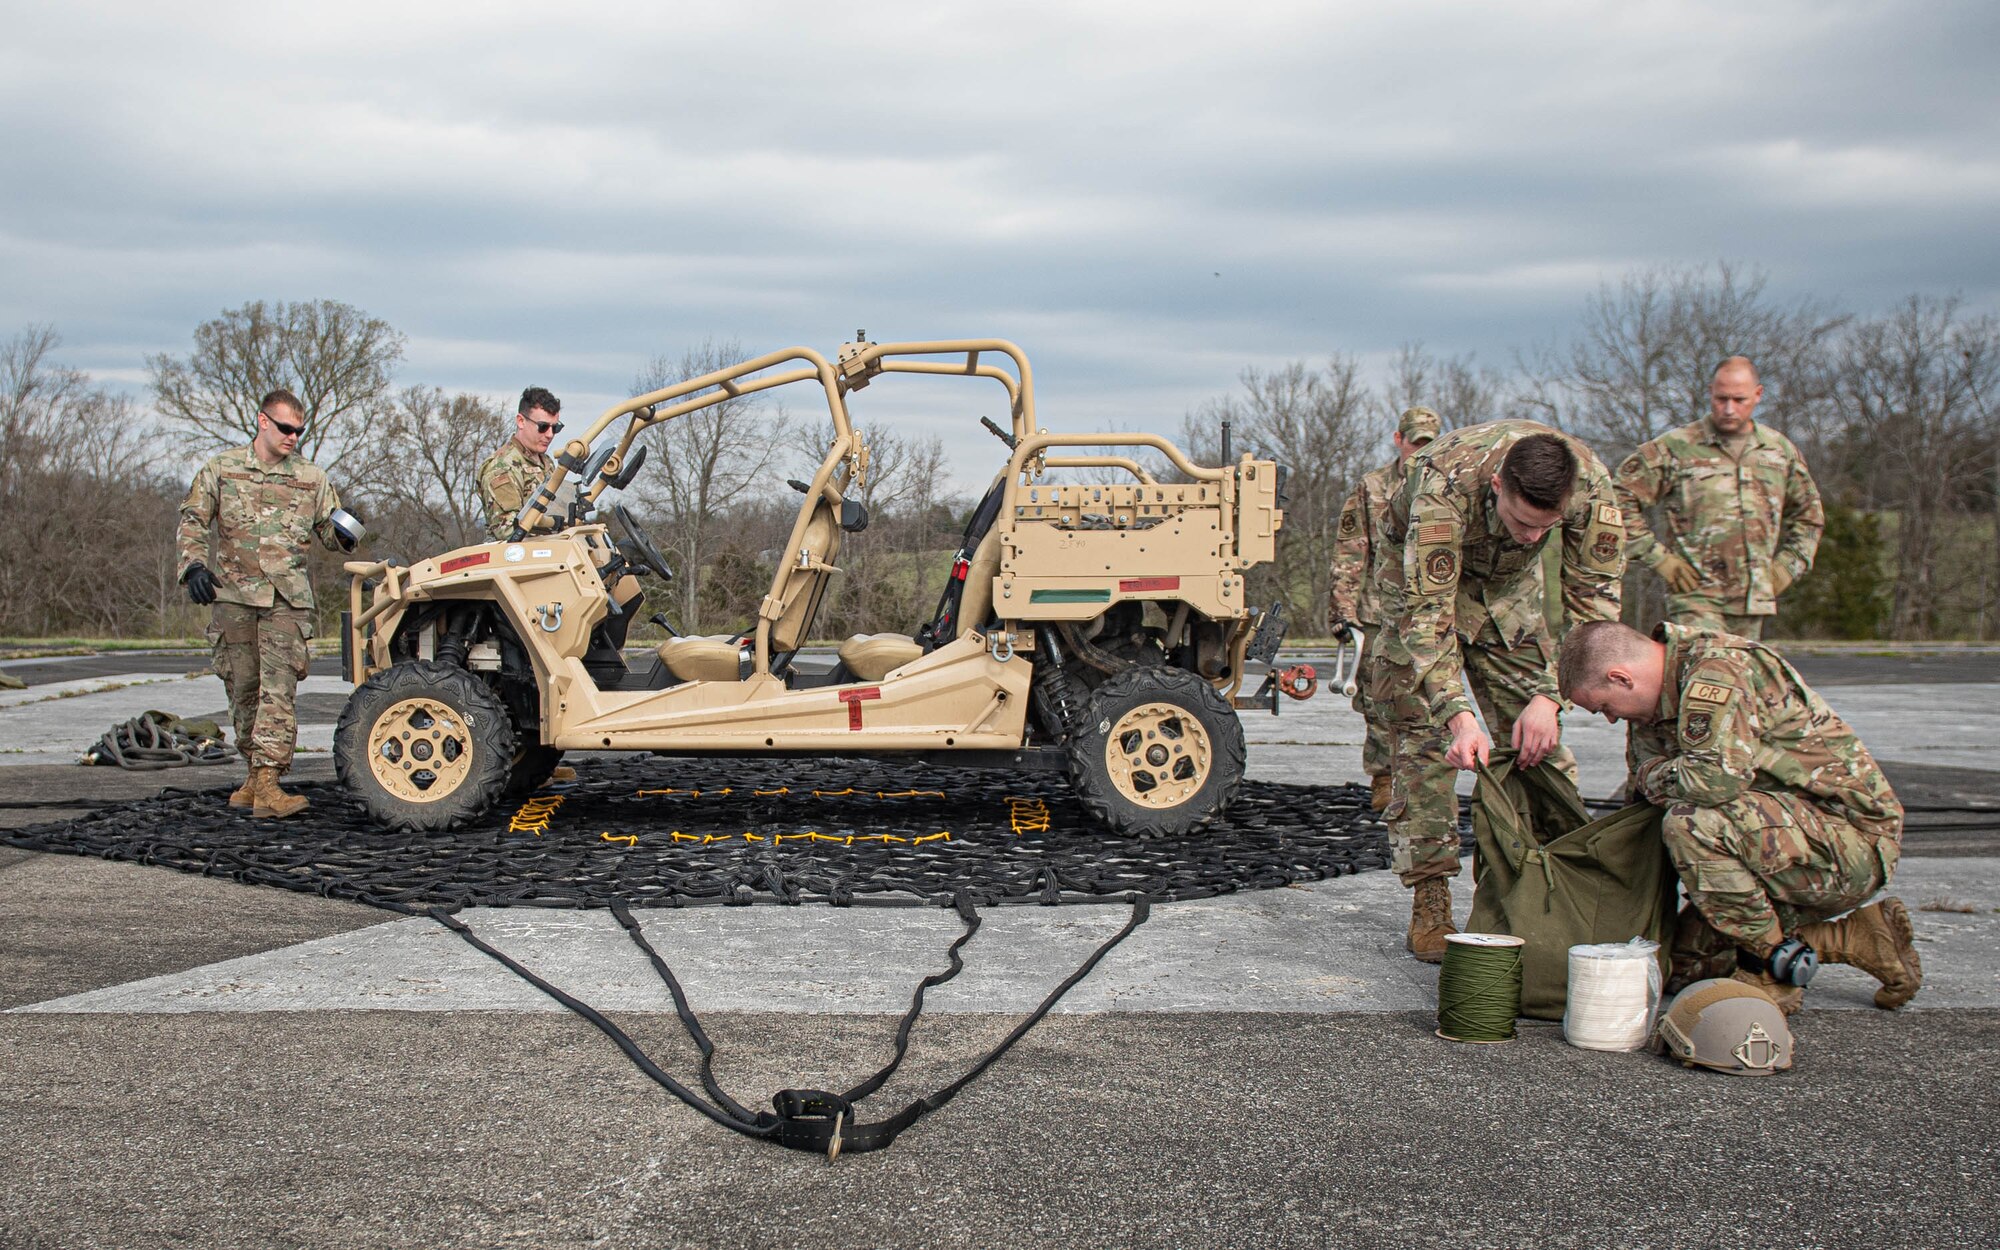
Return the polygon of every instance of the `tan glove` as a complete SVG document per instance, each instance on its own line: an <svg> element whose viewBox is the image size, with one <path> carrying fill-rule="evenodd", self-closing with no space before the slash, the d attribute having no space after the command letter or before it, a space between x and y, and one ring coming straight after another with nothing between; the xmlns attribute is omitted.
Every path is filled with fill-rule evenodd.
<svg viewBox="0 0 2000 1250"><path fill-rule="evenodd" d="M1669 554L1663 556L1656 568L1671 590L1677 593L1692 593L1702 585L1702 579L1696 569L1686 561L1675 555Z"/></svg>
<svg viewBox="0 0 2000 1250"><path fill-rule="evenodd" d="M1782 563L1778 563L1773 566L1772 578L1773 582L1774 596L1783 595L1796 578L1788 566Z"/></svg>

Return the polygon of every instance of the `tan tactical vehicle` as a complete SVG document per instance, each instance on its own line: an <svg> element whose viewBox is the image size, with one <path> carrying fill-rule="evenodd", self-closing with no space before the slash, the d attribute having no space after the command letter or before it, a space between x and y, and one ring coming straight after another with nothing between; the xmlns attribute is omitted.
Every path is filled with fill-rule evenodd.
<svg viewBox="0 0 2000 1250"><path fill-rule="evenodd" d="M1202 467L1155 434L1054 434L1037 426L1030 366L1018 347L996 339L875 345L861 336L830 361L805 347L776 352L617 404L562 448L551 476L523 507L513 541L465 547L408 566L355 561L343 651L354 691L336 729L338 776L383 822L409 830L445 829L543 783L564 751L619 749L667 755L911 756L958 764L1065 768L1086 806L1115 831L1155 835L1195 829L1231 799L1244 769L1243 733L1232 706L1260 614L1245 601L1247 570L1273 558L1282 515L1282 469L1248 455L1221 467ZM819 387L835 434L809 483L758 616L733 635L668 638L644 664L628 664L624 642L641 609L640 578L670 575L664 560L624 506L609 506L610 524L593 519L604 494L630 484L646 457L639 432L730 398L790 384ZM935 616L909 633L850 637L825 672L796 661L837 568L843 538L869 521L850 493L865 481L870 455L848 418L847 397L887 372L988 378L1004 387L1011 414L1007 464L972 515ZM543 515L565 477L575 476L577 502L550 532ZM1186 481L1158 481L1131 453L1159 452ZM591 447L622 419L617 437ZM1260 643L1275 650L1269 620Z"/></svg>

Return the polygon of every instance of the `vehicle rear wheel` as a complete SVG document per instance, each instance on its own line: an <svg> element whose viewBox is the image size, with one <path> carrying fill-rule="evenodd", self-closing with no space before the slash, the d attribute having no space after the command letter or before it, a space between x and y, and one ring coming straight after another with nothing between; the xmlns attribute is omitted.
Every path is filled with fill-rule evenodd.
<svg viewBox="0 0 2000 1250"><path fill-rule="evenodd" d="M1185 670L1163 667L1134 668L1109 679L1092 694L1086 713L1068 743L1071 784L1088 810L1115 832L1145 837L1175 836L1196 830L1227 806L1241 784L1246 750L1241 724L1231 708L1208 682Z"/></svg>
<svg viewBox="0 0 2000 1250"><path fill-rule="evenodd" d="M513 770L516 738L508 714L489 688L466 670L434 661L406 661L374 674L351 694L335 730L335 762L339 780L383 824L414 832L447 830L481 814L502 794Z"/></svg>

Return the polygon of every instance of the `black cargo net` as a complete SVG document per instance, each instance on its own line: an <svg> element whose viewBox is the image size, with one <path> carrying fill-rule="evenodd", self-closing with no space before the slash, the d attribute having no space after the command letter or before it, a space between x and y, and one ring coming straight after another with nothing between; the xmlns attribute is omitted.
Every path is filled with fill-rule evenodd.
<svg viewBox="0 0 2000 1250"><path fill-rule="evenodd" d="M439 836L382 830L331 784L299 786L312 803L305 813L279 823L227 806L227 788L176 792L103 809L70 823L0 833L0 840L33 850L92 855L346 899L409 914L426 914L602 1031L643 1074L685 1104L734 1133L828 1156L882 1149L994 1064L1145 919L1155 903L1282 886L1387 866L1386 836L1361 786L1306 786L1246 781L1230 810L1197 835L1155 841L1114 837L1092 822L1060 777L907 765L802 761L663 762L643 758L586 764L581 782L514 803L482 824ZM780 1089L766 1111L736 1101L714 1076L715 1050L672 970L647 939L633 908L757 902L950 906L964 922L943 969L921 979L897 1028L892 1056L876 1073L846 1090ZM965 965L960 952L979 930L981 905L1112 902L1129 903L1131 917L994 1047L951 1083L881 1119L862 1121L862 1106L901 1066L928 990L952 980ZM697 1089L665 1069L615 1021L478 936L461 912L471 906L608 908L669 989L680 1021L701 1055Z"/></svg>
<svg viewBox="0 0 2000 1250"><path fill-rule="evenodd" d="M141 863L411 912L479 906L582 908L814 902L952 905L961 894L976 904L1186 900L1311 881L1388 866L1387 837L1362 787L1245 782L1232 808L1196 835L1148 841L1118 837L1092 822L1060 776L853 761L664 761L642 758L584 761L580 782L508 804L481 823L446 834L416 835L384 830L331 783L294 786L312 802L303 814L283 821L259 820L225 803L226 789L163 792L161 797L105 808L68 823L1 832L0 839L23 848Z"/></svg>

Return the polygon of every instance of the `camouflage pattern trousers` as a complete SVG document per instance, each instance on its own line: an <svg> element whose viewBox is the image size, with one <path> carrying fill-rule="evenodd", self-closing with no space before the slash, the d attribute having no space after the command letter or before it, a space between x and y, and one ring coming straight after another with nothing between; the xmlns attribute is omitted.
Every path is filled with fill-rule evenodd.
<svg viewBox="0 0 2000 1250"><path fill-rule="evenodd" d="M1450 877L1460 873L1456 786L1458 771L1445 760L1452 737L1446 724L1432 722L1415 674L1407 667L1383 661L1371 674L1377 703L1387 709L1393 732L1394 765L1391 802L1385 813L1391 844L1391 866L1407 887L1429 877ZM1464 678L1496 746L1508 747L1514 725L1547 677L1552 659L1547 641L1530 639L1522 648L1512 649L1461 641ZM1576 760L1564 745L1548 759L1575 780Z"/></svg>
<svg viewBox="0 0 2000 1250"><path fill-rule="evenodd" d="M1714 808L1682 803L1669 807L1662 826L1662 837L1701 924L1684 915L1676 937L1676 964L1715 955L1718 944L1766 955L1802 923L1828 919L1862 905L1887 884L1901 855L1896 842L1877 838L1796 794L1749 791Z"/></svg>
<svg viewBox="0 0 2000 1250"><path fill-rule="evenodd" d="M1380 686L1375 671L1383 664L1377 626L1363 625L1364 649L1358 660L1356 692L1351 701L1353 709L1363 717L1365 726L1362 760L1364 774L1372 778L1393 775L1395 734L1388 709L1377 702L1375 695Z"/></svg>
<svg viewBox="0 0 2000 1250"><path fill-rule="evenodd" d="M290 768L297 734L295 705L296 685L309 671L312 622L310 613L283 605L266 609L218 601L214 606L208 633L214 649L214 671L225 682L238 749L253 767Z"/></svg>

